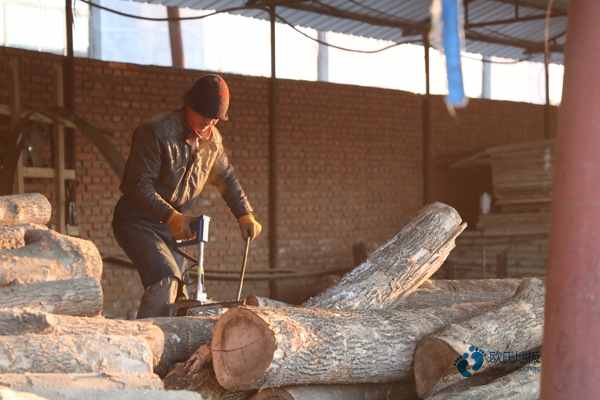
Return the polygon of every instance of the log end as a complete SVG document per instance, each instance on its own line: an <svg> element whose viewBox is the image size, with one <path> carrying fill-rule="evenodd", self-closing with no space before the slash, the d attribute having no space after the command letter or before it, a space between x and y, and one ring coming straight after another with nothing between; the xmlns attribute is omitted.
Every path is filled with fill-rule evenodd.
<svg viewBox="0 0 600 400"><path fill-rule="evenodd" d="M273 332L267 323L249 310L244 308L235 308L228 311L220 318L214 328L211 349L215 374L220 385L229 390L248 390L264 376L264 372L269 368L273 359L276 347Z"/></svg>
<svg viewBox="0 0 600 400"><path fill-rule="evenodd" d="M414 369L416 389L419 398L424 398L428 397L435 385L441 378L449 373L449 369L455 368L454 363L457 359L459 355L454 349L444 342L434 338L425 338L419 343L415 352L414 363Z"/></svg>

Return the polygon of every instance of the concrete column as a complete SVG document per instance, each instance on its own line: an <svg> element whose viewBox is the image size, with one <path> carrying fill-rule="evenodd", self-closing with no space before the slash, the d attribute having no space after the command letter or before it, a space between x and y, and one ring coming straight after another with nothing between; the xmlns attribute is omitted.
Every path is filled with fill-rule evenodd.
<svg viewBox="0 0 600 400"><path fill-rule="evenodd" d="M563 101L559 111L559 121L557 142L558 160L554 166L553 211L550 258L547 282L541 399L547 400L600 399L600 367L597 347L600 340L600 161L599 153L600 145L600 74L598 67L600 61L600 2L596 0L579 0L569 2L568 41L565 56L565 84Z"/></svg>

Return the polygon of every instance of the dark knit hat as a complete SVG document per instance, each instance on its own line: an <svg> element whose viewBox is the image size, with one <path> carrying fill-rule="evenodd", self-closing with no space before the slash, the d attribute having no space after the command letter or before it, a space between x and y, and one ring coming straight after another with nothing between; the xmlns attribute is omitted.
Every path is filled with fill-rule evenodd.
<svg viewBox="0 0 600 400"><path fill-rule="evenodd" d="M228 86L224 79L220 76L215 74L206 75L198 79L190 89L186 93L184 97L184 104L196 112L208 118L218 118L222 120L228 120L228 113L230 95Z"/></svg>

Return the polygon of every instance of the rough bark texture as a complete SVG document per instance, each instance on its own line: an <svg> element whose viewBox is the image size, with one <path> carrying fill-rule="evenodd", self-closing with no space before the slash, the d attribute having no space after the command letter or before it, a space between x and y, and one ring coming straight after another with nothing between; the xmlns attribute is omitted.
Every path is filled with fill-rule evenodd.
<svg viewBox="0 0 600 400"><path fill-rule="evenodd" d="M29 284L13 284L0 287L0 307L7 308L28 308L58 314L81 316L95 316L101 313L103 305L103 294L100 282L94 278L84 278L56 281L41 282Z"/></svg>
<svg viewBox="0 0 600 400"><path fill-rule="evenodd" d="M476 279L454 280L440 280L434 279L426 282L415 291L409 295L399 299L389 306L391 308L413 308L434 307L464 303L475 302L491 302L507 300L514 295L517 288L521 281L520 279Z"/></svg>
<svg viewBox="0 0 600 400"><path fill-rule="evenodd" d="M253 392L230 392L220 386L215 377L211 364L211 355L209 346L203 345L184 363L178 363L172 371L171 370L164 380L165 388L176 390L190 390L201 394L204 400L243 400L249 398Z"/></svg>
<svg viewBox="0 0 600 400"><path fill-rule="evenodd" d="M0 386L5 386L17 391L30 391L35 388L40 390L69 388L70 389L92 389L99 390L130 389L163 389L164 385L158 376L154 374L107 374L103 373L89 374L70 374L48 373L37 374L27 373L25 374L0 374Z"/></svg>
<svg viewBox="0 0 600 400"><path fill-rule="evenodd" d="M46 197L38 193L28 193L26 194L18 194L14 195L0 196L0 225L12 225L30 223L44 225L48 223L51 217L51 206Z"/></svg>
<svg viewBox="0 0 600 400"><path fill-rule="evenodd" d="M280 301L264 297L253 295L248 295L245 300L245 304L249 306L262 307L274 308L287 307L293 307L293 305Z"/></svg>
<svg viewBox="0 0 600 400"><path fill-rule="evenodd" d="M490 306L479 303L432 309L383 311L367 310L346 311L298 308L279 308L275 309L247 307L228 310L215 325L211 347L214 368L218 382L228 390L242 390L293 385L314 384L391 382L410 378L412 374L412 360L417 341L453 321L467 317L484 310Z"/></svg>
<svg viewBox="0 0 600 400"><path fill-rule="evenodd" d="M152 373L152 353L146 341L132 337L97 335L22 335L20 336L0 336L0 373L91 373L95 372L118 373Z"/></svg>
<svg viewBox="0 0 600 400"><path fill-rule="evenodd" d="M6 397L1 397L3 392L0 392L0 400L4 399L9 400L204 400L199 394L191 392L181 391L147 390L141 389L137 390L133 389L117 390L97 390L73 389L63 388L65 389L45 390L34 390L35 393L17 392L7 389L3 389L9 393Z"/></svg>
<svg viewBox="0 0 600 400"><path fill-rule="evenodd" d="M89 241L76 238L45 229L28 229L25 233L25 246L14 249L8 249L0 250L0 286L6 285L15 281L19 283L30 283L88 277L100 280L102 272L102 259L95 245Z"/></svg>
<svg viewBox="0 0 600 400"><path fill-rule="evenodd" d="M415 355L415 380L419 396L424 397L441 389L436 386L444 377L451 374L459 376L456 365L463 357L469 362L462 367L468 375L477 374L492 366L497 358L495 355L507 352L521 354L541 346L543 330L544 298L544 283L541 279L529 278L522 282L513 298L490 310L467 320L452 324L440 331L428 336L419 343Z"/></svg>
<svg viewBox="0 0 600 400"><path fill-rule="evenodd" d="M25 244L25 233L29 230L43 230L47 229L44 225L28 224L20 224L18 225L6 225L0 226L0 249L12 249L24 246Z"/></svg>
<svg viewBox="0 0 600 400"><path fill-rule="evenodd" d="M249 400L418 400L414 388L414 383L391 383L389 384L368 384L346 385L320 385L294 386L282 388L267 389L260 391Z"/></svg>
<svg viewBox="0 0 600 400"><path fill-rule="evenodd" d="M477 377L472 378L464 381L460 384L453 386L426 399L429 400L538 400L540 396L541 363L530 363L513 372L489 382L477 383Z"/></svg>
<svg viewBox="0 0 600 400"><path fill-rule="evenodd" d="M307 300L303 305L310 307L345 309L384 309L398 299L411 293L438 270L455 245L455 238L466 228L456 210L442 203L433 203L423 209L389 241L370 255L366 261L344 276L339 283L321 294Z"/></svg>
<svg viewBox="0 0 600 400"><path fill-rule="evenodd" d="M44 334L49 335L92 335L97 334L115 336L132 336L145 339L153 353L153 364L157 373L164 374L177 362L187 360L199 346L210 342L213 327L216 321L216 317L181 317L148 319L132 321L108 319L100 317L96 318L86 318L61 315L53 315L34 311L22 310L0 310L0 335Z"/></svg>

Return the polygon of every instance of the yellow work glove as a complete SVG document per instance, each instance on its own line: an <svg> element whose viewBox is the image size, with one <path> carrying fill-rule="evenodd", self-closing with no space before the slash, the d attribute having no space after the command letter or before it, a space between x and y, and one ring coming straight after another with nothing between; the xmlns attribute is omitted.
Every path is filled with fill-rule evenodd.
<svg viewBox="0 0 600 400"><path fill-rule="evenodd" d="M191 229L190 224L192 217L186 216L175 210L174 210L168 219L167 224L172 235L175 240L189 239L195 236Z"/></svg>
<svg viewBox="0 0 600 400"><path fill-rule="evenodd" d="M259 236L262 230L261 224L255 219L254 215L250 214L247 214L240 217L238 221L240 228L242 237L245 241L248 237L253 240Z"/></svg>

